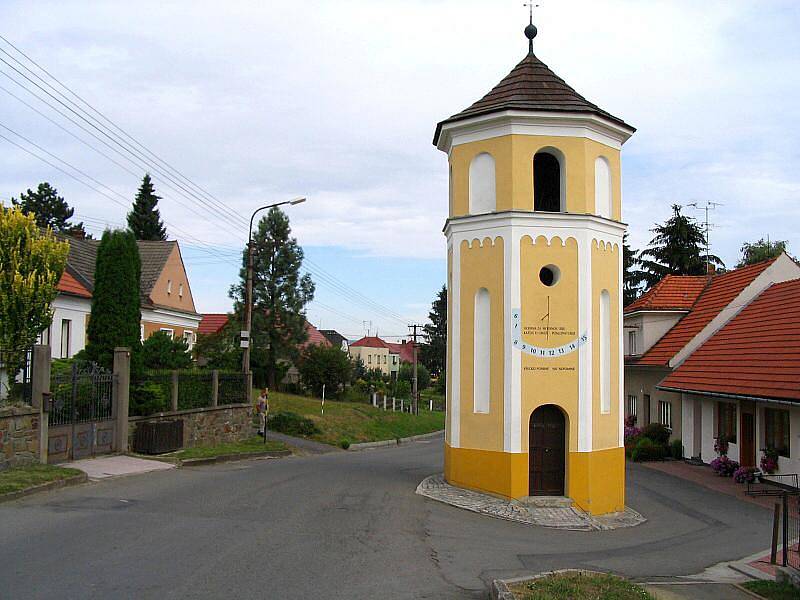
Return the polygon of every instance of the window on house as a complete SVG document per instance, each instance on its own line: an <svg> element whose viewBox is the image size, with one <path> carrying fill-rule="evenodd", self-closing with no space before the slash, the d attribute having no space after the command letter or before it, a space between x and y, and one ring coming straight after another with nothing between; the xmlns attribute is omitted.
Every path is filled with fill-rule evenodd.
<svg viewBox="0 0 800 600"><path fill-rule="evenodd" d="M368 364L372 364L372 355L370 355L372 354L368 355Z"/></svg>
<svg viewBox="0 0 800 600"><path fill-rule="evenodd" d="M39 342L42 345L49 345L50 343L50 329L48 326L48 328L42 331L40 335Z"/></svg>
<svg viewBox="0 0 800 600"><path fill-rule="evenodd" d="M192 331L190 330L185 330L183 333L183 338L187 345L189 350L192 350L194 342L194 335Z"/></svg>
<svg viewBox="0 0 800 600"><path fill-rule="evenodd" d="M776 450L780 456L786 457L790 457L789 421L789 412L785 410L779 410L766 408L764 411L765 425L765 443L766 447Z"/></svg>
<svg viewBox="0 0 800 600"><path fill-rule="evenodd" d="M637 336L635 331L628 331L628 351L629 355L633 355L637 354Z"/></svg>
<svg viewBox="0 0 800 600"><path fill-rule="evenodd" d="M171 294L172 290L172 281L170 280L168 280L167 285L167 294Z"/></svg>
<svg viewBox="0 0 800 600"><path fill-rule="evenodd" d="M560 162L556 156L548 152L537 152L533 160L534 182L534 211L557 212L562 211L562 178Z"/></svg>
<svg viewBox="0 0 800 600"><path fill-rule="evenodd" d="M393 355L393 364L397 364L398 357L395 355Z"/></svg>
<svg viewBox="0 0 800 600"><path fill-rule="evenodd" d="M60 356L62 358L70 358L71 332L71 320L66 319L62 319L61 324Z"/></svg>
<svg viewBox="0 0 800 600"><path fill-rule="evenodd" d="M667 428L672 429L672 410L671 402L667 401L661 401L661 399L658 403L659 415L659 422Z"/></svg>
<svg viewBox="0 0 800 600"><path fill-rule="evenodd" d="M169 328L161 328L160 331L165 332L170 339L173 339L174 335L174 330Z"/></svg>
<svg viewBox="0 0 800 600"><path fill-rule="evenodd" d="M717 402L717 433L718 437L724 437L729 443L737 443L737 430L736 426L737 414L737 408L734 403L724 402Z"/></svg>
<svg viewBox="0 0 800 600"><path fill-rule="evenodd" d="M637 401L638 399L636 395L628 395L627 400L627 412L628 416L637 417Z"/></svg>
<svg viewBox="0 0 800 600"><path fill-rule="evenodd" d="M387 364L387 358L388 358L385 354L383 358L383 363L386 364Z"/></svg>

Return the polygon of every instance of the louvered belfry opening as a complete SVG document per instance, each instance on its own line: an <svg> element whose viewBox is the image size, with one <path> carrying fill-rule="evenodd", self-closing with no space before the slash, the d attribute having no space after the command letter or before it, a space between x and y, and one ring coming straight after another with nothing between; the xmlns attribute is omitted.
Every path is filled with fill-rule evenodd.
<svg viewBox="0 0 800 600"><path fill-rule="evenodd" d="M534 182L534 211L557 212L561 211L561 171L558 159L551 154L544 152L535 153L533 162Z"/></svg>

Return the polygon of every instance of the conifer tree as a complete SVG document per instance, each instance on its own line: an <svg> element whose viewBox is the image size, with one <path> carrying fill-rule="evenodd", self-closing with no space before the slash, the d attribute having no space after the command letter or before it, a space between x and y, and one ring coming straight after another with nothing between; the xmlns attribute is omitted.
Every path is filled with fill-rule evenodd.
<svg viewBox="0 0 800 600"><path fill-rule="evenodd" d="M638 269L640 262L636 256L638 252L630 246L628 242L628 235L626 232L623 237L623 267L624 273L623 290L624 306L629 305L638 298L641 292L641 288L644 278L644 274Z"/></svg>
<svg viewBox="0 0 800 600"><path fill-rule="evenodd" d="M141 262L135 238L130 231L118 230L111 231L105 230L98 248L95 269L95 278L90 317L87 332L86 354L89 359L107 368L111 368L113 361L113 352L115 347L129 347L132 351L132 370L136 370L138 364L140 341L140 284Z"/></svg>
<svg viewBox="0 0 800 600"><path fill-rule="evenodd" d="M447 336L447 288L443 285L432 304L429 314L430 322L423 327L428 342L421 346L420 359L432 374L439 375L444 371L445 367Z"/></svg>
<svg viewBox="0 0 800 600"><path fill-rule="evenodd" d="M38 226L42 228L50 228L56 232L77 237L86 237L86 233L82 222L76 223L69 223L74 214L74 209L70 207L63 197L58 196L58 191L45 181L37 186L36 192L28 188L27 193L21 193L19 200L12 198L12 204L20 208L24 213L32 215L35 219Z"/></svg>
<svg viewBox="0 0 800 600"><path fill-rule="evenodd" d="M706 238L702 230L694 220L681 214L681 206L673 205L673 216L664 223L654 227L651 231L656 234L647 247L639 255L644 280L648 287L654 285L667 274L682 275L704 275L707 271L705 251ZM717 256L708 255L708 264L717 267L725 267Z"/></svg>
<svg viewBox="0 0 800 600"><path fill-rule="evenodd" d="M161 197L155 194L155 190L149 172L143 178L131 210L127 216L128 226L137 240L167 240L166 230L160 216L160 212L156 206Z"/></svg>
<svg viewBox="0 0 800 600"><path fill-rule="evenodd" d="M277 207L273 207L259 222L253 237L254 259L253 298L253 319L251 335L251 361L254 373L264 369L269 387L274 388L280 371L280 365L288 361L296 362L299 356L299 347L307 338L305 312L305 305L313 299L315 287L309 275L299 275L304 254L296 239L291 236L291 229L287 215ZM240 272L241 282L231 288L229 294L236 304L236 314L243 314L247 272L247 249L243 254L243 266Z"/></svg>

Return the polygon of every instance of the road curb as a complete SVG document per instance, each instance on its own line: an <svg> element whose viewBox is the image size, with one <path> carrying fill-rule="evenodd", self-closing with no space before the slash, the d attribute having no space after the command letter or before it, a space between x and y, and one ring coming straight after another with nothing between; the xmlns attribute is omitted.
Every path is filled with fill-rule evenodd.
<svg viewBox="0 0 800 600"><path fill-rule="evenodd" d="M88 480L88 475L84 473L67 478L53 481L12 492L0 495L0 503L11 501L24 497L39 493L86 483Z"/></svg>
<svg viewBox="0 0 800 600"><path fill-rule="evenodd" d="M231 454L213 457L207 457L191 459L179 460L178 467L186 467L197 466L249 459L250 458L265 458L263 457L279 458L291 456L292 450L283 450L256 452Z"/></svg>
<svg viewBox="0 0 800 600"><path fill-rule="evenodd" d="M356 451L365 449L398 445L419 440L435 438L443 434L445 430L440 430L434 432L403 438L392 440L387 440L372 442L368 442L351 444L348 449L350 451Z"/></svg>

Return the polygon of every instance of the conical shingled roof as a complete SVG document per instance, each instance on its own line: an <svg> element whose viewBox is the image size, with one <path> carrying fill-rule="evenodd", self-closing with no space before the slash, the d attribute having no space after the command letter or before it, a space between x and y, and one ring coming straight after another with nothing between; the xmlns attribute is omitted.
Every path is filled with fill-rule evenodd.
<svg viewBox="0 0 800 600"><path fill-rule="evenodd" d="M633 131L633 127L590 102L578 93L530 51L500 83L482 98L464 110L439 123L434 137L437 141L443 125L492 112L512 109L521 110L589 113L600 116Z"/></svg>

